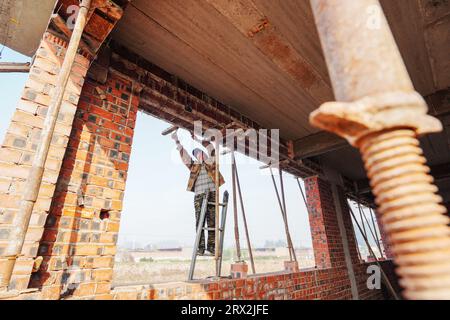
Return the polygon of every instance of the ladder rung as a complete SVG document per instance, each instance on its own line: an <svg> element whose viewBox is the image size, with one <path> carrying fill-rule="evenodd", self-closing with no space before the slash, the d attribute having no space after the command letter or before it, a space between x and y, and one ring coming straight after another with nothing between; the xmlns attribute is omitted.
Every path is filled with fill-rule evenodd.
<svg viewBox="0 0 450 320"><path fill-rule="evenodd" d="M215 205L215 202L208 202L208 205ZM227 204L223 203L219 203L220 204L218 205L223 207Z"/></svg>
<svg viewBox="0 0 450 320"><path fill-rule="evenodd" d="M215 228L208 228L206 227L202 229L205 231L214 231L217 229ZM218 229L220 232L224 230L221 228Z"/></svg>

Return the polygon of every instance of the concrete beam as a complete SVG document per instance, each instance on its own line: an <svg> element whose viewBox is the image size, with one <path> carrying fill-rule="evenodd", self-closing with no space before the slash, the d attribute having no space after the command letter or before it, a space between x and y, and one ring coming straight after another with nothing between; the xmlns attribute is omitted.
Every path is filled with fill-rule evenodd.
<svg viewBox="0 0 450 320"><path fill-rule="evenodd" d="M80 47L85 53L92 57L94 57L110 34L123 15L124 11L122 7L114 1L104 0L92 0L92 6L87 18L88 20L81 42ZM71 17L71 10L69 10L70 6L73 5L73 1L67 0L60 0L58 3L58 14L52 15L49 30L55 32L56 35L64 39L69 39L72 32L67 26L67 22Z"/></svg>
<svg viewBox="0 0 450 320"><path fill-rule="evenodd" d="M143 87L140 106L141 110L181 128L192 130L194 121L202 120L205 128L214 128L222 130L232 124L234 129L241 129L245 130L252 129L258 130L263 128L260 124L244 116L234 109L214 99L180 79L146 60L111 40L109 47L111 58L109 62L109 71L117 72ZM288 141L280 138L279 145L279 160L286 160L283 170L301 178L316 175L321 172L321 167L311 161L294 160ZM267 149L271 149L272 139L269 135ZM103 69L107 67L102 65Z"/></svg>
<svg viewBox="0 0 450 320"><path fill-rule="evenodd" d="M345 147L349 145L346 140L339 137L329 132L321 131L321 132L302 138L294 142L294 150L296 159L301 159L315 156L332 151Z"/></svg>
<svg viewBox="0 0 450 320"><path fill-rule="evenodd" d="M426 97L425 98L428 104L429 108L429 112L430 114L438 117L450 113L450 88L445 89L447 90L442 90L435 93Z"/></svg>
<svg viewBox="0 0 450 320"><path fill-rule="evenodd" d="M450 180L450 163L444 163L446 164L442 164L430 167L430 173L433 177L437 183ZM356 181L357 185L360 195L364 195L370 193L371 191L371 187L368 179L364 179Z"/></svg>
<svg viewBox="0 0 450 320"><path fill-rule="evenodd" d="M300 159L312 157L322 154L340 149L349 145L345 140L329 132L322 131L294 141L294 150L296 159ZM450 112L450 87L449 89L440 91L425 97L429 107L429 113L434 116L441 118Z"/></svg>

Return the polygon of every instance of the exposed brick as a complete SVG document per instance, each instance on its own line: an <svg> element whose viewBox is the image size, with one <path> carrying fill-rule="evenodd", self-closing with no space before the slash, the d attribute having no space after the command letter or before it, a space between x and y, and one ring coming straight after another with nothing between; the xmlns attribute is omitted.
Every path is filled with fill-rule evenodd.
<svg viewBox="0 0 450 320"><path fill-rule="evenodd" d="M10 209L17 209L21 198L35 153L40 140L41 131L61 64L65 53L66 44L60 39L50 34L45 34L34 60L20 100L14 113L0 152L0 210L3 214L0 218L1 223L11 223L15 213ZM67 87L55 130L55 134L51 144L43 178L43 183L31 218L22 253L27 261L32 261L38 251L38 246L43 234L47 213L50 209L57 182L71 131L81 88L89 63L86 63L86 58L77 58L78 64ZM18 269L14 271L15 286L20 289L27 288L31 272L29 263L26 269ZM58 296L57 288L43 288L43 298L54 298ZM62 244L61 246L47 247L46 253L55 252L69 251L68 245ZM0 236L4 238L9 235L5 233Z"/></svg>
<svg viewBox="0 0 450 320"><path fill-rule="evenodd" d="M1 148L0 151L0 162L4 162L17 163L19 162L22 155L22 153L20 150L16 150L7 148Z"/></svg>
<svg viewBox="0 0 450 320"><path fill-rule="evenodd" d="M183 283L110 289L124 194L139 97L131 94L131 82L115 73L110 73L106 84L99 87L106 97L101 97L96 89L100 85L89 80L83 81L90 61L78 54L64 99L46 165L44 178L23 249L24 259L16 268L14 279L16 288L28 288L33 259L38 254L44 258L39 271L34 273L30 284L31 288L39 288L39 297L45 299L59 299L63 292L66 299L190 299L351 299L351 292L331 192L327 183L316 178L306 181L312 234L318 269L298 272L295 266L285 273L255 276L244 279L222 279L217 281L191 284ZM16 210L5 210L4 203L15 208L23 190L33 156L39 142L40 132L66 44L62 40L47 34L38 51L27 85L8 131L6 142L7 148L0 149L0 193L0 223L10 223ZM355 264L359 288L362 297L366 299L383 297L380 291L371 292L364 288L366 277L364 264ZM0 257L9 240L9 228L0 228ZM108 216L99 217L102 210L110 210ZM345 217L346 229L350 226ZM72 286L73 291L67 290L68 285Z"/></svg>

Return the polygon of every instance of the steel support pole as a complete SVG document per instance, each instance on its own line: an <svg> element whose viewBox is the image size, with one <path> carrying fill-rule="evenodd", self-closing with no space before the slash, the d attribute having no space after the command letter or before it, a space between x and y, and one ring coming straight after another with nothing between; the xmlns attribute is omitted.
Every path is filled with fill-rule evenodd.
<svg viewBox="0 0 450 320"><path fill-rule="evenodd" d="M279 171L280 187L282 201L284 214L285 218L286 224L287 229L289 230L289 226L287 214L287 209L285 196L284 181L283 175L283 171L280 169ZM297 260L295 252L295 249L293 245L292 240L290 240L290 249L294 258L294 261L298 261Z"/></svg>
<svg viewBox="0 0 450 320"><path fill-rule="evenodd" d="M376 261L377 264L388 288L392 295L394 296L395 300L399 300L399 298L391 283L389 279L382 268L382 267L374 252L373 251L367 238L362 232L361 226L359 225L358 221L357 221L352 209L349 206L349 210L353 219L362 235L365 242L367 246L369 251Z"/></svg>
<svg viewBox="0 0 450 320"><path fill-rule="evenodd" d="M242 261L240 242L239 235L238 215L237 200L237 195L236 174L236 165L235 160L234 153L233 151L232 158L232 167L231 165L232 173L232 178L233 198L233 202L234 224L234 228L235 242L237 258L238 262Z"/></svg>
<svg viewBox="0 0 450 320"><path fill-rule="evenodd" d="M383 252L381 247L379 243L378 241L377 243L377 238L372 229L370 225L369 221L364 213L364 217L365 221L366 222L371 235L380 253L380 255L383 259ZM365 237L368 238L366 233Z"/></svg>
<svg viewBox="0 0 450 320"><path fill-rule="evenodd" d="M358 199L357 203L358 209L360 216L361 221L364 234L367 238L367 233L363 219L363 214L360 202L359 201L359 192L358 187L356 181L354 183L356 194L356 196Z"/></svg>
<svg viewBox="0 0 450 320"><path fill-rule="evenodd" d="M219 163L220 159L220 146L219 141L217 138L215 142L215 249L216 271L216 276L219 277L220 268L219 263L221 253L219 252L220 248L220 236L219 232L220 214L219 207L220 209L220 193L219 195L220 189L220 167Z"/></svg>
<svg viewBox="0 0 450 320"><path fill-rule="evenodd" d="M254 275L256 272L255 265L252 248L249 234L248 227L243 199L242 192L240 184L239 175L238 171L234 152L232 153L233 161L235 164L236 175L236 179L241 209L244 226L246 237L247 244L249 252L249 257L251 262L252 272Z"/></svg>
<svg viewBox="0 0 450 320"><path fill-rule="evenodd" d="M310 121L315 126L335 133L345 138L361 152L380 213L380 221L385 229L394 254L401 285L405 288L403 294L408 299L450 299L450 229L445 207L439 203L443 200L438 196L418 139L418 135L442 131L442 124L436 119L427 115L428 108L423 98L415 91L380 4L378 0L310 0L337 102L326 103L310 115Z"/></svg>
<svg viewBox="0 0 450 320"><path fill-rule="evenodd" d="M381 244L380 239L377 228L375 221L373 212L371 208L369 208L369 212L370 212L371 219L375 234L377 242L379 247L381 248Z"/></svg>
<svg viewBox="0 0 450 320"><path fill-rule="evenodd" d="M51 99L41 134L41 140L36 152L26 183L26 187L20 205L19 210L16 214L10 236L10 241L3 256L7 257L9 266L0 272L0 288L9 284L15 263L22 250L33 209L36 202L42 181L46 161L65 91L83 32L86 25L88 12L91 4L91 0L82 0L78 15L66 53L63 63L61 67Z"/></svg>
<svg viewBox="0 0 450 320"><path fill-rule="evenodd" d="M0 73L29 73L30 69L30 63L16 63L0 62Z"/></svg>
<svg viewBox="0 0 450 320"><path fill-rule="evenodd" d="M293 244L291 238L286 216L280 196L276 182L274 176L273 171L271 166L269 166L270 171L272 180L276 194L277 198L280 208L284 224L287 242L290 257L290 261L297 261L295 250L291 250L292 247L293 249Z"/></svg>

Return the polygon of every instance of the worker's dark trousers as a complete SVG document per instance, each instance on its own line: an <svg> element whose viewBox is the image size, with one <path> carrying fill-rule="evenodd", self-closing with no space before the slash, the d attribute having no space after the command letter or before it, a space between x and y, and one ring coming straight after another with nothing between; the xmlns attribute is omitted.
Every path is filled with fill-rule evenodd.
<svg viewBox="0 0 450 320"><path fill-rule="evenodd" d="M196 228L198 228L201 212L202 205L203 201L206 196L206 193L195 196L194 200L196 223ZM206 216L206 220L208 228L215 228L215 208L214 204L208 204L207 209ZM215 231L208 231L208 237L207 250L211 252L215 252ZM202 229L201 236L199 246L199 251L204 253L205 247L205 234ZM210 192L208 202L215 203L215 192Z"/></svg>

